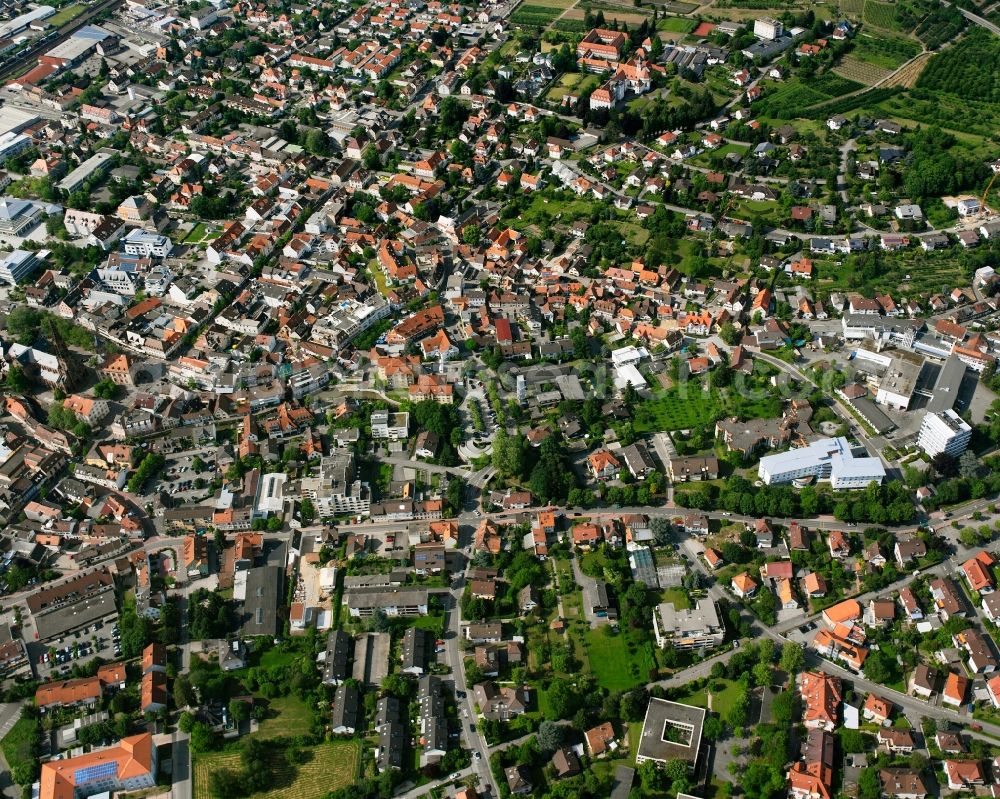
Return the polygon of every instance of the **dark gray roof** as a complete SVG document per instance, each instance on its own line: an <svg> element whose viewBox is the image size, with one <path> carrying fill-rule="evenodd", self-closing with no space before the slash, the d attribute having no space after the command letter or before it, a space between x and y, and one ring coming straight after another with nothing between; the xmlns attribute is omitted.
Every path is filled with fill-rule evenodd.
<svg viewBox="0 0 1000 799"><path fill-rule="evenodd" d="M421 628L409 627L404 634L402 644L402 662L401 667L403 671L417 671L422 672L427 669L428 661L429 636L427 631Z"/></svg>
<svg viewBox="0 0 1000 799"><path fill-rule="evenodd" d="M400 718L400 704L398 699L392 696L386 696L378 700L376 712L376 719L375 723L376 729L381 730L382 727L394 722L399 722Z"/></svg>
<svg viewBox="0 0 1000 799"><path fill-rule="evenodd" d="M639 758L665 762L676 759L684 760L694 765L698 758L705 715L704 709L652 697L647 708L637 755Z"/></svg>
<svg viewBox="0 0 1000 799"><path fill-rule="evenodd" d="M379 746L378 767L381 772L391 768L401 769L403 764L406 736L405 726L398 722L390 722L379 731Z"/></svg>
<svg viewBox="0 0 1000 799"><path fill-rule="evenodd" d="M243 607L243 622L241 634L247 637L264 635L275 637L281 632L281 626L277 611L283 588L283 570L277 566L264 566L250 569L247 574L246 591Z"/></svg>
<svg viewBox="0 0 1000 799"><path fill-rule="evenodd" d="M353 643L350 635L342 630L334 630L329 633L327 642L323 681L327 684L337 684L344 681L348 676L348 667Z"/></svg>
<svg viewBox="0 0 1000 799"><path fill-rule="evenodd" d="M952 409L959 396L962 383L966 373L966 364L955 355L950 355L941 369L933 389L932 396L927 405L927 412L932 413L938 413Z"/></svg>
<svg viewBox="0 0 1000 799"><path fill-rule="evenodd" d="M332 711L332 729L343 728L353 730L357 728L358 720L359 691L354 684L342 684L336 689Z"/></svg>

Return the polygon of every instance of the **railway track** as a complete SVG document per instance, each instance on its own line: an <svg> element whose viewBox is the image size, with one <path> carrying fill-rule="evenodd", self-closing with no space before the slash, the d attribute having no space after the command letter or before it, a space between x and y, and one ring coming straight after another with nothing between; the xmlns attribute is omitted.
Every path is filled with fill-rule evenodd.
<svg viewBox="0 0 1000 799"><path fill-rule="evenodd" d="M60 27L56 33L33 45L27 50L11 58L0 61L0 82L5 82L16 77L34 66L40 55L64 41L76 31L88 24L105 11L112 9L122 4L123 0L103 0L90 8L79 16Z"/></svg>

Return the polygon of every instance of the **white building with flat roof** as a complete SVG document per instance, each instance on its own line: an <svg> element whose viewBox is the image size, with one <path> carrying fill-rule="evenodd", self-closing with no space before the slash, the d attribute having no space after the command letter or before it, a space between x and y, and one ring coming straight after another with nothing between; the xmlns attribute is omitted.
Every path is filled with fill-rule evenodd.
<svg viewBox="0 0 1000 799"><path fill-rule="evenodd" d="M169 237L154 233L148 232L139 228L133 228L125 237L122 244L125 253L132 256L166 258L172 250L172 243Z"/></svg>
<svg viewBox="0 0 1000 799"><path fill-rule="evenodd" d="M283 486L287 479L286 473L281 472L262 474L258 482L253 512L254 518L265 518L273 514L279 516L284 512L284 497Z"/></svg>
<svg viewBox="0 0 1000 799"><path fill-rule="evenodd" d="M648 350L643 347L627 346L611 351L612 362L615 367L619 367L627 365L634 365L650 357Z"/></svg>
<svg viewBox="0 0 1000 799"><path fill-rule="evenodd" d="M918 445L928 455L932 457L942 452L954 458L960 457L968 447L971 437L972 428L953 409L948 409L942 412L928 412L924 417L917 441Z"/></svg>
<svg viewBox="0 0 1000 799"><path fill-rule="evenodd" d="M673 603L661 603L653 612L654 631L657 644L661 649L669 645L678 650L707 649L718 647L723 643L725 631L720 619L715 602L710 599L700 599L694 608L678 610Z"/></svg>
<svg viewBox="0 0 1000 799"><path fill-rule="evenodd" d="M774 19L766 17L763 17L754 21L754 35L759 38L773 41L781 37L784 31L782 23Z"/></svg>
<svg viewBox="0 0 1000 799"><path fill-rule="evenodd" d="M0 135L0 160L6 160L28 149L32 146L32 142L31 138L23 134L9 131Z"/></svg>
<svg viewBox="0 0 1000 799"><path fill-rule="evenodd" d="M767 485L786 483L813 478L817 480L829 480L833 488L839 490L844 489L865 488L870 482L882 483L886 475L881 459L869 457L855 457L846 438L838 437L818 440L806 446L761 458L758 471L759 478Z"/></svg>
<svg viewBox="0 0 1000 799"><path fill-rule="evenodd" d="M22 283L37 268L41 261L37 253L18 249L4 255L0 259L0 280L12 286Z"/></svg>
<svg viewBox="0 0 1000 799"><path fill-rule="evenodd" d="M377 410L372 413L370 419L371 432L374 439L404 440L408 438L409 414L405 412L392 412L385 410Z"/></svg>

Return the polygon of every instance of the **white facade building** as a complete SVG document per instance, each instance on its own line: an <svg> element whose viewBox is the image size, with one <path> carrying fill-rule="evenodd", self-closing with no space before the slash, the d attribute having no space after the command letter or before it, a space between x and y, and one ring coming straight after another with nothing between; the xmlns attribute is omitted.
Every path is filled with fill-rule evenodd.
<svg viewBox="0 0 1000 799"><path fill-rule="evenodd" d="M783 33L783 27L781 22L770 18L765 17L755 20L754 25L754 35L760 39L774 40L780 38Z"/></svg>
<svg viewBox="0 0 1000 799"><path fill-rule="evenodd" d="M681 610L677 610L672 602L660 604L653 612L654 631L657 644L661 649L670 645L677 650L708 649L718 647L723 643L725 630L720 620L717 607L712 599L700 599L695 608Z"/></svg>
<svg viewBox="0 0 1000 799"><path fill-rule="evenodd" d="M126 254L136 256L166 258L172 250L172 243L168 237L148 232L136 227L128 233L123 241L123 247Z"/></svg>
<svg viewBox="0 0 1000 799"><path fill-rule="evenodd" d="M881 459L869 457L855 457L846 438L840 437L829 439L822 439L803 447L761 458L758 471L759 478L767 485L784 483L811 478L818 480L829 480L834 489L864 488L871 482L882 483L886 475Z"/></svg>
<svg viewBox="0 0 1000 799"><path fill-rule="evenodd" d="M954 458L960 457L967 449L971 436L972 429L954 410L948 409L940 413L928 412L925 416L918 437L918 445L931 457L943 452Z"/></svg>
<svg viewBox="0 0 1000 799"><path fill-rule="evenodd" d="M379 410L372 413L370 419L372 438L377 439L404 440L408 438L409 415L405 412L397 413L384 410Z"/></svg>

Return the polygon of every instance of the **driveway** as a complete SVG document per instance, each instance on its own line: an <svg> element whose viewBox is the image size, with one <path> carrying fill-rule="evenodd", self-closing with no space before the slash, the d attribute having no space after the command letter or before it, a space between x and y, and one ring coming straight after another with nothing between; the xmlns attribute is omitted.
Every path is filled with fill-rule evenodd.
<svg viewBox="0 0 1000 799"><path fill-rule="evenodd" d="M608 617L599 617L595 615L593 609L597 603L596 599L597 593L597 580L584 574L581 569L577 558L573 557L571 561L575 580L582 590L583 612L592 629L608 624Z"/></svg>

